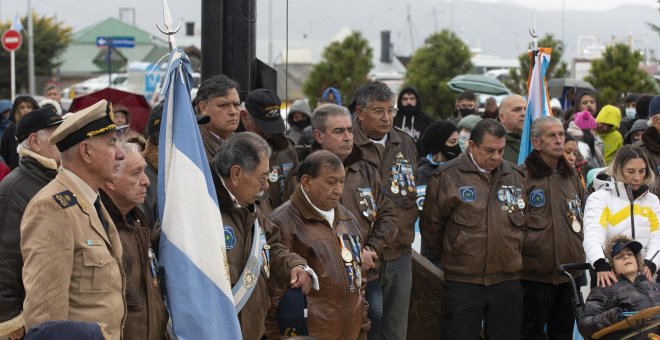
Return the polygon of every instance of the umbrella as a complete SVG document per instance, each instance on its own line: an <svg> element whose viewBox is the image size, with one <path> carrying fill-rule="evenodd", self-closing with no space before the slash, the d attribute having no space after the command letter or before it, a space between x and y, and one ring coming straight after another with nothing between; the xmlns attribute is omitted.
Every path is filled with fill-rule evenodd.
<svg viewBox="0 0 660 340"><path fill-rule="evenodd" d="M113 88L107 88L75 98L71 104L69 111L76 112L92 105L102 99L112 102L113 106L122 106L130 111L130 125L133 130L142 133L145 129L151 109L150 106L143 95L120 90Z"/></svg>
<svg viewBox="0 0 660 340"><path fill-rule="evenodd" d="M477 93L493 95L505 95L510 93L510 92L503 83L496 79L481 75L466 74L468 75L460 75L451 79L447 84L452 90L457 92L470 91Z"/></svg>
<svg viewBox="0 0 660 340"><path fill-rule="evenodd" d="M590 83L583 80L576 79L570 78L554 78L547 81L547 85L549 92L550 96L554 98L559 98L563 97L565 87L566 88L574 88L576 94L582 92L588 91L592 92L596 92L595 88Z"/></svg>

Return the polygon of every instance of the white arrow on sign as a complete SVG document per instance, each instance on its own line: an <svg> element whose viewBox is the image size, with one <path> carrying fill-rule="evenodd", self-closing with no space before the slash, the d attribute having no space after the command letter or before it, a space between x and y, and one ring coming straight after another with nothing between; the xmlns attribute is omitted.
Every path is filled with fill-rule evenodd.
<svg viewBox="0 0 660 340"><path fill-rule="evenodd" d="M20 40L20 38L16 37L8 37L4 39L5 43L9 44L10 43L18 43Z"/></svg>
<svg viewBox="0 0 660 340"><path fill-rule="evenodd" d="M107 45L107 40L103 38L101 38L98 40L98 44L103 46L106 45Z"/></svg>

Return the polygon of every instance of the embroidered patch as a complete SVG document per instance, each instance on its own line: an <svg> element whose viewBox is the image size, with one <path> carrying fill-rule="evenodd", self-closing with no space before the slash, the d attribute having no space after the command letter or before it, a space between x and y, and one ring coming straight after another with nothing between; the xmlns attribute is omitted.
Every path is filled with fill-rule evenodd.
<svg viewBox="0 0 660 340"><path fill-rule="evenodd" d="M544 206L545 202L544 190L542 189L534 189L536 190L532 190L529 196L529 202L531 206L538 208Z"/></svg>
<svg viewBox="0 0 660 340"><path fill-rule="evenodd" d="M473 186L463 186L459 188L459 192L461 199L465 202L474 202L476 199L476 192Z"/></svg>
<svg viewBox="0 0 660 340"><path fill-rule="evenodd" d="M64 209L75 205L78 204L77 199L73 193L67 190L56 194L52 196L59 206Z"/></svg>
<svg viewBox="0 0 660 340"><path fill-rule="evenodd" d="M419 210L423 210L424 200L425 202L425 197L426 185L421 185L416 187L417 195L416 202Z"/></svg>
<svg viewBox="0 0 660 340"><path fill-rule="evenodd" d="M224 227L225 244L227 250L231 249L235 246L236 242L235 234L232 226L226 225Z"/></svg>

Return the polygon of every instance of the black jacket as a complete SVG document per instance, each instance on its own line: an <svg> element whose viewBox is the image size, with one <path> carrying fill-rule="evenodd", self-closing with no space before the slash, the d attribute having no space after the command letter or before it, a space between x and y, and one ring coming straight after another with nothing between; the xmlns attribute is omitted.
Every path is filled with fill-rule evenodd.
<svg viewBox="0 0 660 340"><path fill-rule="evenodd" d="M17 151L18 143L16 139L16 123L10 122L3 131L2 136L0 142L0 155L4 160L7 165L12 170L18 166L19 162L19 157Z"/></svg>
<svg viewBox="0 0 660 340"><path fill-rule="evenodd" d="M418 176L417 185L426 185L430 180L434 171L436 170L441 163L433 163L426 157L420 157L418 165Z"/></svg>
<svg viewBox="0 0 660 340"><path fill-rule="evenodd" d="M619 314L625 311L640 311L660 304L660 284L648 281L643 275L638 275L634 282L630 282L627 278L620 276L619 281L610 287L606 287L602 288L596 287L592 289L582 310L579 317L578 324L579 329L582 335L586 338L598 331L620 321Z"/></svg>
<svg viewBox="0 0 660 340"><path fill-rule="evenodd" d="M433 122L432 118L422 111L422 104L420 96L417 90L413 87L405 87L400 91L397 102L398 114L394 117L394 121L393 123L395 127L399 128L412 137L416 144L416 147L418 151L418 156L422 156L424 152L421 149L420 139L425 129ZM409 93L414 94L417 100L414 110L412 112L408 112L402 105L402 99L403 95Z"/></svg>
<svg viewBox="0 0 660 340"><path fill-rule="evenodd" d="M19 166L0 182L0 328L21 314L25 294L22 282L22 271L23 261L20 248L20 225L25 209L31 198L55 177L57 173L55 161L44 158L27 151L21 160Z"/></svg>

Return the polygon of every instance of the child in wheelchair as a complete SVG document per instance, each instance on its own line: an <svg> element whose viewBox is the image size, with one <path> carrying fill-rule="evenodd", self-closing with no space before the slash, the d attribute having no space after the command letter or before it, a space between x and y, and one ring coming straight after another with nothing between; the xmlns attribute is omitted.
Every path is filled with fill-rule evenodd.
<svg viewBox="0 0 660 340"><path fill-rule="evenodd" d="M639 311L652 307L660 305L660 284L648 280L641 272L643 265L640 253L642 249L642 244L622 235L611 237L606 246L604 253L608 255L608 260L617 279L616 283L608 287L593 287L583 308L579 315L578 326L582 335L587 338L596 332L618 322Z"/></svg>

